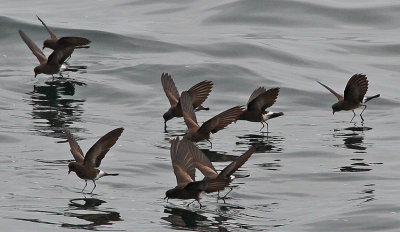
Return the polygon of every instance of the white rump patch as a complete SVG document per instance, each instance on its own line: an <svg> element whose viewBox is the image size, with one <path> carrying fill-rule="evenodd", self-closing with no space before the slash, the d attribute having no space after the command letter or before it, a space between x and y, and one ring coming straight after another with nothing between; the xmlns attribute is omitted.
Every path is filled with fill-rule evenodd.
<svg viewBox="0 0 400 232"><path fill-rule="evenodd" d="M101 170L100 171L96 177L95 180L97 180L105 175L105 172Z"/></svg>

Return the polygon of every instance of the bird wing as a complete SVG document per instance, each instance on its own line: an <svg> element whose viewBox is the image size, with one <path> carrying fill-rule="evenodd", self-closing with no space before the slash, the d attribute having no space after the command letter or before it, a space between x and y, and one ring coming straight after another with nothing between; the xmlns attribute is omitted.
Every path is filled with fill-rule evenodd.
<svg viewBox="0 0 400 232"><path fill-rule="evenodd" d="M351 77L346 86L344 93L344 98L346 101L357 102L362 102L365 95L368 89L368 81L366 75L362 74L356 74Z"/></svg>
<svg viewBox="0 0 400 232"><path fill-rule="evenodd" d="M195 167L192 156L189 151L187 145L181 143L183 140L180 141L178 137L174 141L172 139L170 152L173 169L176 177L177 182L177 186L181 188L185 187L188 184L195 181Z"/></svg>
<svg viewBox="0 0 400 232"><path fill-rule="evenodd" d="M84 156L82 151L76 140L75 140L73 136L69 131L68 129L64 127L63 129L66 135L70 146L70 150L76 162L80 163L82 164L84 160Z"/></svg>
<svg viewBox="0 0 400 232"><path fill-rule="evenodd" d="M335 91L329 87L322 83L318 81L317 82L328 90L337 97L339 101L344 99L344 98L343 96L339 94Z"/></svg>
<svg viewBox="0 0 400 232"><path fill-rule="evenodd" d="M205 80L197 84L190 88L187 92L190 94L193 108L197 108L199 106L206 100L210 93L213 86L213 83L210 81Z"/></svg>
<svg viewBox="0 0 400 232"><path fill-rule="evenodd" d="M85 38L81 37L61 37L57 42L57 44L64 47L71 46L75 47L79 46L83 46L89 44L91 41Z"/></svg>
<svg viewBox="0 0 400 232"><path fill-rule="evenodd" d="M243 165L250 157L255 151L256 150L256 146L252 146L251 148L238 158L234 161L232 162L226 167L221 171L218 177L227 178L229 177Z"/></svg>
<svg viewBox="0 0 400 232"><path fill-rule="evenodd" d="M46 57L43 53L31 39L21 30L19 30L19 33L21 37L30 49L35 56L36 56L40 63L41 64L43 64L47 62L47 58Z"/></svg>
<svg viewBox="0 0 400 232"><path fill-rule="evenodd" d="M259 89L264 87L260 87L260 88L255 90L250 98L254 95L255 96L252 101L248 102L247 109L250 111L259 111L264 112L266 108L270 107L271 106L275 103L279 93L280 88L272 88L267 91L264 91L260 93L256 96L255 94Z"/></svg>
<svg viewBox="0 0 400 232"><path fill-rule="evenodd" d="M215 178L219 175L210 161L207 157L195 144L188 140L184 139L185 140L185 145L188 146L189 151L193 158L195 165L195 167L199 169L203 174L204 176L213 179Z"/></svg>
<svg viewBox="0 0 400 232"><path fill-rule="evenodd" d="M57 49L53 51L48 58L48 59L47 63L50 64L58 65L62 65L66 58L64 58L64 50L62 49Z"/></svg>
<svg viewBox="0 0 400 232"><path fill-rule="evenodd" d="M57 37L53 31L51 31L43 21L43 20L40 19L42 18L38 18L40 17L36 15L38 19L42 24L48 32L53 40L57 40Z"/></svg>
<svg viewBox="0 0 400 232"><path fill-rule="evenodd" d="M249 98L248 103L247 101L247 105L251 103L249 102L251 102L261 94L265 92L266 92L266 91L265 87L260 87L256 89L255 89Z"/></svg>
<svg viewBox="0 0 400 232"><path fill-rule="evenodd" d="M231 123L237 120L237 119L243 112L243 108L240 106L236 106L223 112L215 116L204 123L203 123L201 127L199 128L198 133L211 133L209 132L215 133L220 130L223 129Z"/></svg>
<svg viewBox="0 0 400 232"><path fill-rule="evenodd" d="M169 101L171 106L175 106L178 104L179 100L179 93L171 76L167 73L162 73L161 78L161 82L165 93Z"/></svg>
<svg viewBox="0 0 400 232"><path fill-rule="evenodd" d="M190 129L195 127L199 127L195 113L193 107L190 95L188 92L184 91L181 95L180 101L182 112L184 119L185 122L189 130Z"/></svg>
<svg viewBox="0 0 400 232"><path fill-rule="evenodd" d="M98 140L89 150L86 154L85 157L84 161L84 165L95 167L99 167L101 163L101 161L105 156L106 154L110 149L116 142L120 136L124 129L122 128L118 128L109 132Z"/></svg>

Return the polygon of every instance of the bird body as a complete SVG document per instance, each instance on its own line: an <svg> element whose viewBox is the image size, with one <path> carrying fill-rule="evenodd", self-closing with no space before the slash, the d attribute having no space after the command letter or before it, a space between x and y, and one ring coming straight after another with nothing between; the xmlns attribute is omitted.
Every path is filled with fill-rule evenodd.
<svg viewBox="0 0 400 232"><path fill-rule="evenodd" d="M349 80L345 88L343 96L324 84L318 81L316 81L328 90L337 97L338 101L332 105L333 114L336 112L344 110L345 111L352 110L354 115L351 121L354 119L355 115L354 109L355 109L361 106L365 106L364 107L363 111L359 114L363 121L362 112L368 107L363 103L365 103L372 99L376 98L380 96L380 94L370 97L364 97L368 89L368 81L366 75L362 74L354 74Z"/></svg>
<svg viewBox="0 0 400 232"><path fill-rule="evenodd" d="M161 78L161 82L165 93L170 103L170 107L167 112L163 114L164 121L166 129L166 126L167 121L175 117L183 117L181 106L181 102L180 98L179 93L171 76L167 73L162 73ZM203 107L201 104L206 100L210 93L214 84L210 81L205 80L196 84L187 91L191 97L191 104L195 111L204 110L209 110L209 108Z"/></svg>
<svg viewBox="0 0 400 232"><path fill-rule="evenodd" d="M208 158L190 141L184 138L180 140L177 138L171 142L171 156L172 164L177 181L177 186L174 188L166 191L166 199L193 199L199 202L201 193L203 192L208 193L220 191L229 186L232 179L231 175L245 163L255 150L254 146L237 159L231 163L218 174ZM199 169L203 174L205 176L203 180L197 181L195 179L195 168Z"/></svg>
<svg viewBox="0 0 400 232"><path fill-rule="evenodd" d="M266 91L265 87L260 87L255 89L248 100L247 107L243 113L239 116L238 120L246 120L252 122L261 122L263 126L262 126L261 130L264 126L265 122L268 128L268 124L266 121L272 118L275 118L283 115L283 112L276 113L268 111L265 109L271 106L275 103L279 93L279 88L272 88Z"/></svg>
<svg viewBox="0 0 400 232"><path fill-rule="evenodd" d="M64 128L71 150L71 152L74 157L75 161L68 164L69 169L68 174L72 171L75 172L78 177L82 179L86 182L85 186L82 191L83 192L87 185L87 180L92 180L94 184L94 187L91 192L92 193L96 186L95 181L104 176L114 176L118 175L117 173L113 174L105 172L97 168L100 166L102 160L111 147L114 145L122 133L124 128L118 128L109 132L98 140L89 150L84 157L82 150L70 132L65 128Z"/></svg>
<svg viewBox="0 0 400 232"><path fill-rule="evenodd" d="M38 19L42 24L48 32L51 38L50 39L46 39L43 43L43 49L47 47L53 50L61 50L63 51L61 59L63 63L65 60L71 56L75 48L79 48L83 47L88 48L86 45L90 43L91 41L86 38L80 37L64 37L58 38L54 32L47 27L47 26L41 18L37 16Z"/></svg>
<svg viewBox="0 0 400 232"><path fill-rule="evenodd" d="M65 61L62 59L63 55L63 51L61 50L57 50L53 51L49 57L47 58L43 53L31 39L21 30L19 30L19 33L21 37L26 44L34 55L35 55L38 60L40 64L34 68L35 76L35 77L39 74L43 73L45 74L52 75L56 74L60 72L61 64Z"/></svg>
<svg viewBox="0 0 400 232"><path fill-rule="evenodd" d="M210 133L215 133L223 129L233 122L237 120L239 116L243 113L243 108L240 106L236 106L229 109L217 115L203 123L200 127L198 123L197 124L197 119L193 108L191 104L191 97L188 92L184 91L181 95L181 104L183 117L186 124L188 128L188 130L184 138L189 140L193 142L198 142L204 140L209 140L210 136Z"/></svg>

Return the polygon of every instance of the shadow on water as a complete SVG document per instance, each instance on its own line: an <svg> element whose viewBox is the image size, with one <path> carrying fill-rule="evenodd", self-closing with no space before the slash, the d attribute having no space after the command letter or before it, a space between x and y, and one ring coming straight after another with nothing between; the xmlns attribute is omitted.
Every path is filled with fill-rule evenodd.
<svg viewBox="0 0 400 232"><path fill-rule="evenodd" d="M370 127L365 127L363 122L361 122L361 126L357 126L355 122L353 126L342 129L335 129L333 136L335 138L343 138L343 144L333 145L339 147L343 147L354 151L354 153L361 154L366 153L367 148L371 144L364 144L364 132L368 131L373 129ZM364 160L364 158L350 158L351 164L346 166L343 166L338 168L340 172L366 172L372 170L372 165L381 164L383 163L369 163Z"/></svg>
<svg viewBox="0 0 400 232"><path fill-rule="evenodd" d="M99 209L98 207L106 202L102 200L93 198L77 198L69 200L68 208L63 210L63 212L57 212L41 210L28 210L28 212L31 212L49 215L64 216L81 219L90 222L88 223L75 224L69 223L63 223L47 221L36 218L12 218L17 220L43 224L56 225L67 228L75 229L98 230L100 226L105 225L112 225L116 221L121 221L120 215L118 212L107 209Z"/></svg>
<svg viewBox="0 0 400 232"><path fill-rule="evenodd" d="M64 215L65 216L78 218L90 222L88 223L80 224L62 223L61 226L67 228L80 229L97 230L97 226L108 225L112 225L116 221L120 221L122 220L118 212L107 209L99 209L98 207L106 202L102 200L94 198L78 198L69 200L68 208Z"/></svg>
<svg viewBox="0 0 400 232"><path fill-rule="evenodd" d="M75 94L75 86L85 86L85 83L62 77L46 81L44 85L35 85L32 92L27 93L30 97L30 103L32 106L32 116L34 123L34 131L40 135L58 138L62 136L62 127L64 126L80 120L83 110L82 106L85 101L86 100L69 98Z"/></svg>
<svg viewBox="0 0 400 232"><path fill-rule="evenodd" d="M259 134L247 134L242 136L238 136L238 138L242 141L236 142L236 145L248 145L249 147L254 145L258 145L257 149L256 149L255 153L265 153L269 152L280 153L283 151L283 143L285 140L285 138L280 136L273 136L266 132L262 132Z"/></svg>
<svg viewBox="0 0 400 232"><path fill-rule="evenodd" d="M197 212L187 209L180 208L176 207L165 206L164 213L169 214L167 216L160 218L170 223L170 226L174 229L187 230L210 231L235 231L235 230L228 228L232 226L236 228L250 228L250 226L241 224L239 225L233 225L228 222L233 220L231 215L227 214L231 207L223 205L214 212L202 211ZM237 210L237 207L232 210ZM206 214L207 216L202 215Z"/></svg>
<svg viewBox="0 0 400 232"><path fill-rule="evenodd" d="M344 147L348 149L355 150L355 152L360 153L364 153L367 148L367 147L364 143L364 131L368 131L373 129L370 127L365 127L363 123L361 123L361 126L357 126L354 122L354 126L345 128L343 129L334 129L335 133L333 135L334 138L343 138L344 143L339 145L334 145L337 147Z"/></svg>

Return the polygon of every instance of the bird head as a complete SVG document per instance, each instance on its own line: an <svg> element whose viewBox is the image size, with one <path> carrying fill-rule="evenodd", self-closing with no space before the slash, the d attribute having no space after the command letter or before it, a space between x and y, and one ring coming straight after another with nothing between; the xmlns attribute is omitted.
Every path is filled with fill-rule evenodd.
<svg viewBox="0 0 400 232"><path fill-rule="evenodd" d="M163 114L163 117L166 125L166 122L173 118L172 112L170 110L168 111L167 112Z"/></svg>
<svg viewBox="0 0 400 232"><path fill-rule="evenodd" d="M68 173L69 175L71 171L75 171L75 168L76 162L72 162L68 164L68 168L69 168Z"/></svg>
<svg viewBox="0 0 400 232"><path fill-rule="evenodd" d="M339 102L332 105L333 114L336 112L341 111L340 103Z"/></svg>
<svg viewBox="0 0 400 232"><path fill-rule="evenodd" d="M34 69L35 77L35 79L37 75L41 73L42 73L39 67L35 67Z"/></svg>

